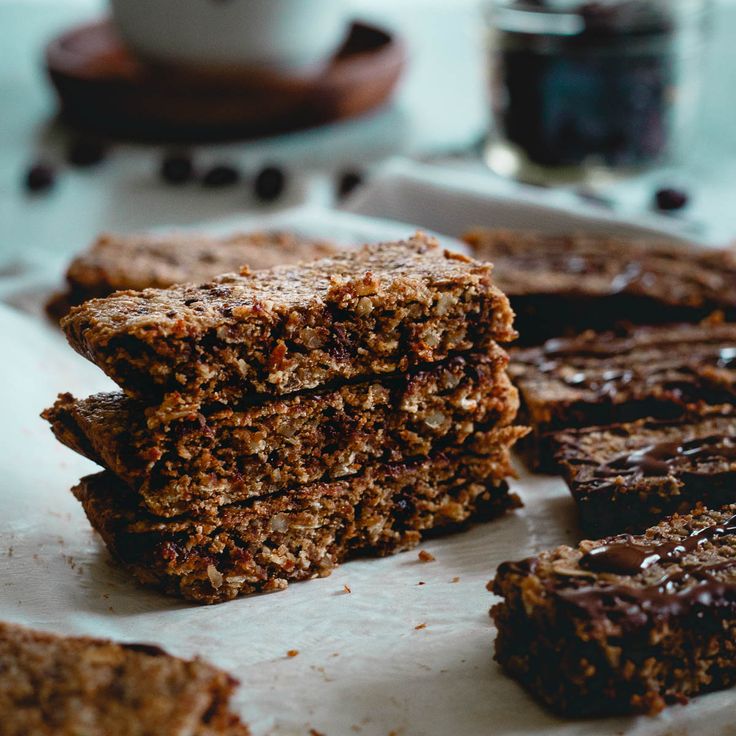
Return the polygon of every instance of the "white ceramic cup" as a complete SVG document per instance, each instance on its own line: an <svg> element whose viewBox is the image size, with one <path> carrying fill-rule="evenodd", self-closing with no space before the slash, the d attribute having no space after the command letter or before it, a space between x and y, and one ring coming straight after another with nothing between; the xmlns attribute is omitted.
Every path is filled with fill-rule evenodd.
<svg viewBox="0 0 736 736"><path fill-rule="evenodd" d="M309 68L325 63L345 39L349 25L349 18L345 0L110 0L115 24L125 43L141 57L155 61L201 67L222 67Z"/></svg>

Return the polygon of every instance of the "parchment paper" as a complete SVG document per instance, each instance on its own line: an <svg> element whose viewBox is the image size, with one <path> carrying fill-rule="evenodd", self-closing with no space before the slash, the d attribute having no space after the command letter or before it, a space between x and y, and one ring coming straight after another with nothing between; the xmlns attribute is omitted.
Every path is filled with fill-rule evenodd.
<svg viewBox="0 0 736 736"><path fill-rule="evenodd" d="M629 733L682 735L733 734L734 691L705 696L687 707L675 706L658 717L568 722L551 717L498 669L492 658L493 627L487 613L495 598L484 588L498 564L577 537L574 510L566 488L559 479L524 475L513 484L527 506L507 517L462 534L422 545L437 560L422 564L415 551L380 560L364 560L347 564L328 578L294 585L282 593L243 599L213 607L193 607L138 586L110 560L68 489L82 476L98 469L56 442L38 414L63 390L83 396L112 386L102 373L67 347L59 332L41 319L0 304L0 379L3 413L0 429L0 618L64 634L84 634L160 644L175 655L204 657L234 673L242 682L234 704L257 736L305 734L384 736L456 735L461 736L551 734L558 736ZM359 220L361 237L366 236L366 220Z"/></svg>

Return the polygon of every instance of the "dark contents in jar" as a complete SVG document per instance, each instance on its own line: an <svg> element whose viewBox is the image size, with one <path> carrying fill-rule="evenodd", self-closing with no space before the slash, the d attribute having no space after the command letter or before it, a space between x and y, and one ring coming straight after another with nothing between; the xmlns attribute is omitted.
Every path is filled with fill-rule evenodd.
<svg viewBox="0 0 736 736"><path fill-rule="evenodd" d="M527 9L504 29L504 15L498 18L499 29L496 53L495 84L496 119L507 139L521 148L532 162L549 167L576 166L591 159L611 167L644 165L663 156L671 136L672 110L676 88L675 35L666 11L655 12L659 3L585 3L565 14L545 12L545 3L512 3L506 13L512 14L521 7ZM523 22L537 16L528 33ZM544 22L553 22L550 32L544 32Z"/></svg>

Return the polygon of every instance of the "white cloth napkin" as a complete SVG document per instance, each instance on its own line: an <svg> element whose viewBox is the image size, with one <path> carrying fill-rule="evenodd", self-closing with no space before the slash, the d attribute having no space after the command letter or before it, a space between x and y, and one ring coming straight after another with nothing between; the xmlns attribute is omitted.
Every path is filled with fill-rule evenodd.
<svg viewBox="0 0 736 736"><path fill-rule="evenodd" d="M559 232L581 231L638 236L665 236L675 240L700 242L704 244L719 244L718 238L702 231L693 232L684 219L653 214L628 214L582 200L570 189L546 189L519 184L493 175L479 164L458 162L441 165L421 163L398 157L379 170L376 176L345 203L344 209L354 213L411 222L418 222L439 232L458 237L471 226L479 226Z"/></svg>

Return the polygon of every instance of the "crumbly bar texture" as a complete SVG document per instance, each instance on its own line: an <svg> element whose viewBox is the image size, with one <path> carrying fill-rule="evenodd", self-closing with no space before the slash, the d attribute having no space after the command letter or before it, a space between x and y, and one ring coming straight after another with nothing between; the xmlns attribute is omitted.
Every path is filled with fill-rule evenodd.
<svg viewBox="0 0 736 736"><path fill-rule="evenodd" d="M217 603L247 594L284 590L289 583L328 575L341 562L360 555L387 555L414 547L426 533L451 530L472 519L484 521L520 504L503 479L511 473L509 450L499 446L495 453L481 458L448 454L420 462L370 468L358 477L330 483L319 483L237 505L223 507L216 518L183 517L170 521L150 516L128 501L118 479L108 472L85 478L74 490L94 528L99 532L111 552L139 581L194 602Z"/></svg>
<svg viewBox="0 0 736 736"><path fill-rule="evenodd" d="M121 644L89 638L70 638L44 633L0 621L0 730L4 736L23 736L47 734L58 736L145 736L153 733L162 736L248 736L249 730L229 708L229 700L237 682L227 674L199 660L187 661L169 655L157 646L146 644Z"/></svg>
<svg viewBox="0 0 736 736"><path fill-rule="evenodd" d="M143 406L121 393L99 394L80 401L65 393L44 415L60 441L118 475L152 514L169 517L185 513L215 513L218 507L321 480L334 480L357 474L366 464L399 462L430 455L447 447L464 446L472 452L476 433L511 425L518 407L518 394L505 372L507 357L498 347L491 354L459 356L421 370L315 394L289 396L239 410L226 407L209 414L195 414L152 428L148 426Z"/></svg>
<svg viewBox="0 0 736 736"><path fill-rule="evenodd" d="M553 435L551 442L554 456L563 473L578 507L581 527L585 535L600 536L624 532L640 532L669 514L687 512L698 505L717 507L736 500L736 414L731 407L724 407L704 416L685 417L672 421L645 419L632 423L565 431Z"/></svg>
<svg viewBox="0 0 736 736"><path fill-rule="evenodd" d="M696 409L709 405L734 404L736 397L736 324L721 323L714 320L695 325L684 324L634 328L617 333L586 333L577 338L565 338L550 340L540 347L512 349L511 353L510 376L520 390L522 419L534 429L536 444L533 453L535 461L544 469L551 465L546 434L562 429L627 422L646 417L673 418L692 408Z"/></svg>
<svg viewBox="0 0 736 736"><path fill-rule="evenodd" d="M542 702L565 716L590 716L632 712L655 714L669 703L686 701L697 694L732 687L736 678L736 504L717 511L700 510L689 516L674 516L639 536L624 535L597 541L584 541L576 548L564 546L523 561L501 565L489 588L504 599L491 610L497 627L496 660Z"/></svg>
<svg viewBox="0 0 736 736"><path fill-rule="evenodd" d="M120 292L105 299L90 301L74 309L61 323L72 346L102 369L130 395L157 404L165 393L185 392L194 403L207 400L227 403L252 394L281 395L355 378L407 370L414 365L438 361L458 352L487 349L493 342L514 339L513 315L506 297L490 283L492 267L441 249L437 242L420 234L405 242L381 244L308 264L219 277L206 285L179 285L163 291Z"/></svg>
<svg viewBox="0 0 736 736"><path fill-rule="evenodd" d="M551 235L525 231L493 230L480 228L467 233L465 239L478 259L494 262L496 283L509 297L517 317L516 325L523 343L538 344L551 337L578 334L586 329L607 330L620 323L651 324L680 321L696 322L716 310L723 310L731 318L736 317L736 250L709 250L665 241L628 239L587 234Z"/></svg>
<svg viewBox="0 0 736 736"><path fill-rule="evenodd" d="M148 288L164 288L180 283L202 283L222 274L240 270L245 264L253 271L323 258L338 252L337 247L325 241L309 239L287 232L263 232L241 233L219 238L181 231L164 234L103 234L85 251L72 260L66 273L67 291L53 296L46 308L50 316L60 319L74 306L93 298L105 297L118 290L142 290Z"/></svg>

